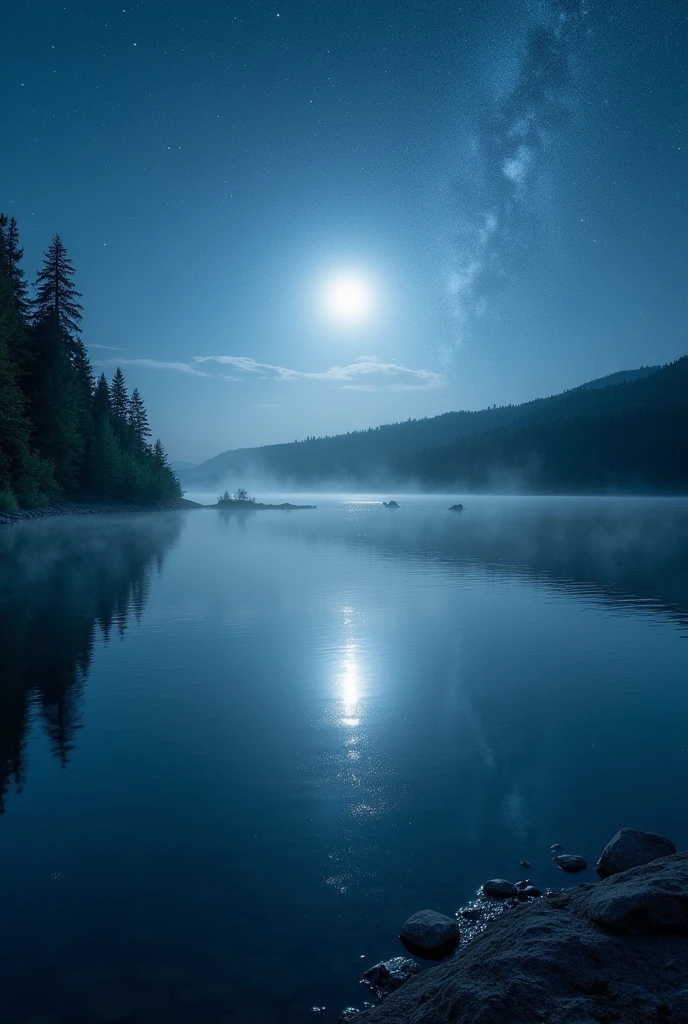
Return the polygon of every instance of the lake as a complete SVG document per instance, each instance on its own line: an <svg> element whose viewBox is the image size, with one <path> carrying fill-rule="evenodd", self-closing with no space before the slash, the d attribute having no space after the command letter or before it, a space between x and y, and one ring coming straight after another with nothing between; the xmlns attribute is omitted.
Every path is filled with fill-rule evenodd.
<svg viewBox="0 0 688 1024"><path fill-rule="evenodd" d="M323 1020L335 1022L344 1005L362 1005L361 972L378 960L403 952L396 936L406 916L426 906L452 914L490 877L522 878L521 857L533 863L527 874L541 888L595 879L594 871L567 877L551 862L553 842L594 862L606 841L623 825L667 833L681 849L688 845L685 799L688 771L688 501L681 499L396 497L402 508L392 511L369 499L316 496L317 510L293 512L191 512L53 519L1 528L0 535L0 803L3 1023L54 1013L44 1024L122 1020L193 1024L313 1021L312 1005L327 1006ZM467 506L461 515L446 510L458 499Z"/></svg>

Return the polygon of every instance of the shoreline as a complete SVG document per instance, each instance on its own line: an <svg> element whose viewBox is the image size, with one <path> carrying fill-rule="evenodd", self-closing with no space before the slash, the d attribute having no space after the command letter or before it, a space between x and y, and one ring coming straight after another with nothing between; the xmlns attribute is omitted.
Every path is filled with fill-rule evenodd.
<svg viewBox="0 0 688 1024"><path fill-rule="evenodd" d="M215 504L204 504L184 498L171 502L147 505L123 503L79 502L65 502L28 509L20 509L10 512L0 513L0 527L18 523L60 517L77 516L135 514L202 509L214 509L222 511L263 511L267 510L286 511L309 509L315 509L316 505L294 505L286 502L281 504L269 504L258 502L235 502L222 506Z"/></svg>
<svg viewBox="0 0 688 1024"><path fill-rule="evenodd" d="M152 512L181 511L208 507L183 498L173 502L148 505L121 503L81 502L66 502L29 509L20 509L10 512L0 513L0 526L11 525L15 523L59 517L99 515L130 514L140 514Z"/></svg>
<svg viewBox="0 0 688 1024"><path fill-rule="evenodd" d="M688 1020L688 852L679 852L668 837L624 827L606 845L595 868L599 879L563 889L542 891L511 893L517 886L501 878L485 882L477 894L484 906L457 912L453 920L432 910L419 911L403 925L399 938L406 951L367 970L362 979L375 1001L344 1009L338 1024L525 1024L590 1024L594 1021L623 1021L627 1024ZM583 871L589 867L585 858L561 854L553 859L566 871ZM430 955L443 936L451 927L453 948L438 956ZM443 961L424 971L407 955ZM423 942L423 951L410 948L410 925Z"/></svg>

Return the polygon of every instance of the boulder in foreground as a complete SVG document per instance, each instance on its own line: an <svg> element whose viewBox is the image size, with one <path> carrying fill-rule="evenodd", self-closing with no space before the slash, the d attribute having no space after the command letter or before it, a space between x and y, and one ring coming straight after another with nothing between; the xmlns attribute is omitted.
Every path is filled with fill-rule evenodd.
<svg viewBox="0 0 688 1024"><path fill-rule="evenodd" d="M400 934L401 941L408 945L423 950L435 950L457 942L460 936L459 926L455 919L432 910L423 910L413 915L407 919L402 927Z"/></svg>
<svg viewBox="0 0 688 1024"><path fill-rule="evenodd" d="M597 874L603 879L632 868L644 865L658 858L669 856L676 853L675 845L671 840L662 835L629 828L621 828L604 849L597 864Z"/></svg>
<svg viewBox="0 0 688 1024"><path fill-rule="evenodd" d="M688 1023L688 853L679 853L592 884L583 884L551 896L517 905L489 924L485 931L454 958L411 979L380 1006L360 1014L358 1024L564 1024L617 1021L623 1024L657 1024L661 1022Z"/></svg>
<svg viewBox="0 0 688 1024"><path fill-rule="evenodd" d="M561 854L554 857L554 862L563 870L572 873L576 873L587 869L588 865L587 860L582 856L567 854Z"/></svg>
<svg viewBox="0 0 688 1024"><path fill-rule="evenodd" d="M518 896L518 888L515 883L504 879L491 879L483 883L481 888L484 895L492 898L501 899L513 898Z"/></svg>
<svg viewBox="0 0 688 1024"><path fill-rule="evenodd" d="M420 968L415 961L401 957L396 957L387 961L381 962L368 969L363 975L363 981L372 992L377 1001L381 1001L407 981L411 977L419 972Z"/></svg>

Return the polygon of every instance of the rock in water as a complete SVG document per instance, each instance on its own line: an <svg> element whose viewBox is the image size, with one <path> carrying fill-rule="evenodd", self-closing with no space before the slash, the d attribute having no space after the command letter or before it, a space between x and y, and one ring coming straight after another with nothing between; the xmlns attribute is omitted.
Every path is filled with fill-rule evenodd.
<svg viewBox="0 0 688 1024"><path fill-rule="evenodd" d="M513 883L504 879L491 879L482 884L482 890L483 894L490 897L500 899L505 899L518 896L518 887Z"/></svg>
<svg viewBox="0 0 688 1024"><path fill-rule="evenodd" d="M579 885L530 902L491 921L478 939L465 947L460 954L416 976L377 1007L356 1018L362 1024L536 1024L591 1024L595 1020L623 1024L658 1024L663 1020L680 1024L688 1023L688 853L678 853L592 884Z"/></svg>
<svg viewBox="0 0 688 1024"><path fill-rule="evenodd" d="M584 857L576 855L566 854L561 854L554 858L554 862L563 870L572 873L576 873L587 869L588 863Z"/></svg>
<svg viewBox="0 0 688 1024"><path fill-rule="evenodd" d="M450 511L455 511L460 512L464 510L464 506L460 503L448 507Z"/></svg>
<svg viewBox="0 0 688 1024"><path fill-rule="evenodd" d="M387 961L378 963L366 971L363 975L363 981L370 989L378 1001L385 999L391 992L396 990L411 977L420 971L418 964L408 958L396 957Z"/></svg>
<svg viewBox="0 0 688 1024"><path fill-rule="evenodd" d="M526 859L524 858L520 860L520 866L524 867L526 869L530 869L532 866L530 862Z"/></svg>
<svg viewBox="0 0 688 1024"><path fill-rule="evenodd" d="M455 919L432 910L423 910L409 917L402 927L400 934L401 941L421 950L435 950L450 944L458 942L460 935L459 926Z"/></svg>
<svg viewBox="0 0 688 1024"><path fill-rule="evenodd" d="M473 907L460 910L460 915L465 919L469 921L474 922L481 920L484 915L484 909L477 907Z"/></svg>
<svg viewBox="0 0 688 1024"><path fill-rule="evenodd" d="M597 874L603 879L624 871L649 863L655 859L675 854L676 850L674 843L663 835L623 827L605 847L597 864Z"/></svg>

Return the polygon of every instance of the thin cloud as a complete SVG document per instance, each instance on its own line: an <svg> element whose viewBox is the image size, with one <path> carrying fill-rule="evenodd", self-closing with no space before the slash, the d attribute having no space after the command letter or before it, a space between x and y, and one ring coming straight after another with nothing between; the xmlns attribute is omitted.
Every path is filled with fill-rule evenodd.
<svg viewBox="0 0 688 1024"><path fill-rule="evenodd" d="M333 367L325 371L302 371L277 365L264 363L242 356L198 356L193 360L197 364L214 363L231 367L236 371L248 376L255 375L261 378L280 381L307 380L335 383L342 389L371 391L388 390L396 391L407 390L428 390L438 388L445 384L445 378L434 371L423 369L414 369L398 364L384 361L375 356L362 355L349 365Z"/></svg>
<svg viewBox="0 0 688 1024"><path fill-rule="evenodd" d="M160 361L142 358L137 359L117 360L107 360L110 365L131 365L155 369L170 370L187 374L205 377L209 377L213 376L190 365L182 362Z"/></svg>
<svg viewBox="0 0 688 1024"><path fill-rule="evenodd" d="M94 349L113 351L125 351L126 349L122 347L90 343L87 348Z"/></svg>

